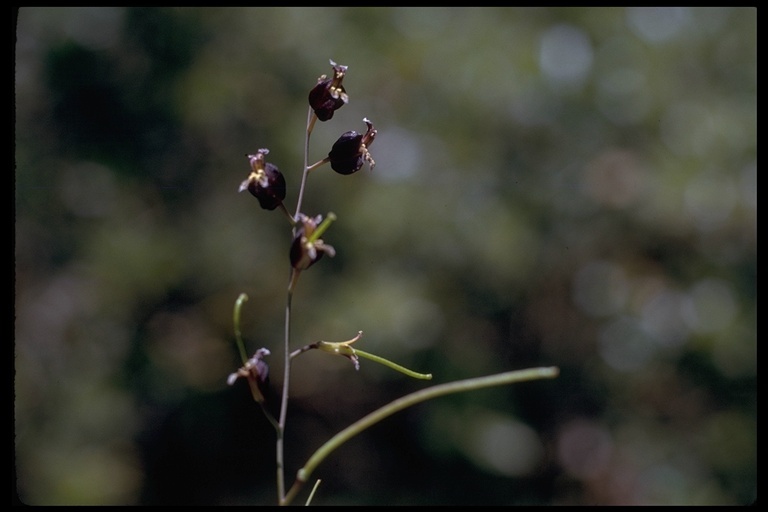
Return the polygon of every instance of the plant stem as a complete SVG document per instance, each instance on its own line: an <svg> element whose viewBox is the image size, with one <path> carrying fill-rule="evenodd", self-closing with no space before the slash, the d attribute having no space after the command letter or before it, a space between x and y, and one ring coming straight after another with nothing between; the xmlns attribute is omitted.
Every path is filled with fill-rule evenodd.
<svg viewBox="0 0 768 512"><path fill-rule="evenodd" d="M400 365L381 357L358 349L354 349L354 354L359 356L376 362L416 379L428 380L432 380L432 374L424 374L413 371Z"/></svg>
<svg viewBox="0 0 768 512"><path fill-rule="evenodd" d="M290 281L287 292L285 316L284 353L284 372L280 414L277 426L276 455L277 475L278 502L282 503L285 496L285 488L284 441L284 435L286 422L289 393L290 372L291 366L290 343L291 308L293 291L299 275L299 271L292 269Z"/></svg>
<svg viewBox="0 0 768 512"><path fill-rule="evenodd" d="M288 211L284 204L281 202L279 205L280 208L284 213L287 217L292 226L296 226L296 219L293 217L291 215Z"/></svg>
<svg viewBox="0 0 768 512"><path fill-rule="evenodd" d="M294 218L297 219L301 210L302 201L307 177L309 170L308 164L309 160L308 156L309 150L309 142L311 133L316 120L316 117L312 108L310 106L308 112L306 135L305 138L303 170L301 183L298 195L296 210Z"/></svg>
<svg viewBox="0 0 768 512"><path fill-rule="evenodd" d="M345 442L366 429L399 411L427 400L450 394L538 379L553 378L559 374L559 369L555 367L539 367L446 383L434 386L409 394L394 401L367 415L337 434L320 447L297 473L296 480L281 504L286 505L290 503L316 468L324 459Z"/></svg>
<svg viewBox="0 0 768 512"><path fill-rule="evenodd" d="M283 387L280 412L277 428L276 454L278 502L283 505L285 498L284 436L288 405L291 361L290 352L290 331L292 294L300 272L292 268L287 294L285 317L284 352L284 366ZM295 234L295 223L299 217L308 173L309 139L317 117L310 105L308 111L307 124L304 147L304 157L302 178L298 196L295 214L293 220Z"/></svg>
<svg viewBox="0 0 768 512"><path fill-rule="evenodd" d="M315 493L321 482L322 481L318 479L312 489L309 495L305 504L305 506L309 506L310 505Z"/></svg>
<svg viewBox="0 0 768 512"><path fill-rule="evenodd" d="M330 161L330 157L326 157L321 160L307 167L307 174L327 163Z"/></svg>
<svg viewBox="0 0 768 512"><path fill-rule="evenodd" d="M236 343L244 366L246 364L248 359L242 338L240 326L241 309L244 302L248 300L248 296L242 292L236 301L233 316Z"/></svg>

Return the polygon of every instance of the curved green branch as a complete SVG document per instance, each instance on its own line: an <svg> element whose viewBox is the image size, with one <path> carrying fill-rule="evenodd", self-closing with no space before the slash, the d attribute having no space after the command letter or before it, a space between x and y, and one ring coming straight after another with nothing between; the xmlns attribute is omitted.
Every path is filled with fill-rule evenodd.
<svg viewBox="0 0 768 512"><path fill-rule="evenodd" d="M240 325L241 309L244 302L248 300L248 296L242 292L236 301L233 314L234 332L235 330L236 343L238 347L243 364L244 365L247 363L248 359L241 334Z"/></svg>
<svg viewBox="0 0 768 512"><path fill-rule="evenodd" d="M413 378L425 380L432 380L432 374L424 374L413 371L398 364L376 355L357 349L353 349L355 355L368 359L386 366Z"/></svg>
<svg viewBox="0 0 768 512"><path fill-rule="evenodd" d="M337 434L320 447L297 473L296 480L289 491L281 502L282 506L289 504L320 463L342 444L361 432L397 412L406 408L431 399L450 394L539 379L554 378L559 374L559 367L538 367L452 382L438 385L415 392L400 398L367 415Z"/></svg>

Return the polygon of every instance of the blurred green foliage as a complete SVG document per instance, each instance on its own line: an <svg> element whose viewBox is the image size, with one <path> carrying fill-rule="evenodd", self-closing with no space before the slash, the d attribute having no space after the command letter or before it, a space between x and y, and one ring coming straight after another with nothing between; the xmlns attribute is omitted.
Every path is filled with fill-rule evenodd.
<svg viewBox="0 0 768 512"><path fill-rule="evenodd" d="M377 168L342 177L327 169L311 174L303 209L311 215L333 211L339 218L323 238L338 251L303 274L294 298L294 344L344 340L363 330L360 348L434 375L436 382L540 365L561 367L559 379L443 398L400 413L350 442L319 468L316 504L748 504L756 497L756 8L299 8L22 8L18 11L15 56L15 461L17 496L26 504L275 504L274 434L242 384L228 388L225 377L239 366L232 330L232 306L242 291L250 297L243 310L243 333L251 352L264 345L279 355L288 272L289 225L279 212L267 212L237 188L248 172L247 154L265 147L288 181L288 209L296 204L309 90L333 60L350 67L344 83L351 101L312 133L310 160L322 159L338 136L371 118L380 133L371 149ZM323 441L354 420L423 384L364 360L359 373L344 359L307 352L294 366L287 436L289 477ZM282 371L279 357L271 365L276 401Z"/></svg>

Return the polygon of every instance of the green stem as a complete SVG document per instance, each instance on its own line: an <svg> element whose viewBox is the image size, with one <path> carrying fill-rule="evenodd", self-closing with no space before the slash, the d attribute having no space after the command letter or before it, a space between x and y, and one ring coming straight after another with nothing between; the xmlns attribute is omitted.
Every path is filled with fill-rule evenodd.
<svg viewBox="0 0 768 512"><path fill-rule="evenodd" d="M240 325L241 309L244 302L248 300L248 296L242 292L236 301L233 316L234 329L235 333L237 347L238 347L243 364L244 366L248 360L247 353L245 349L241 334Z"/></svg>
<svg viewBox="0 0 768 512"><path fill-rule="evenodd" d="M355 355L374 361L391 368L397 371L405 374L413 378L425 380L432 380L432 374L424 374L415 372L388 360L376 355L368 353L358 349L354 349L353 351Z"/></svg>
<svg viewBox="0 0 768 512"><path fill-rule="evenodd" d="M329 212L326 217L321 223L312 233L308 238L308 243L313 243L318 240L323 233L327 230L331 223L337 219L335 213Z"/></svg>
<svg viewBox="0 0 768 512"><path fill-rule="evenodd" d="M309 495L305 504L305 506L309 506L310 505L315 493L319 486L322 480L318 479L312 489Z"/></svg>
<svg viewBox="0 0 768 512"><path fill-rule="evenodd" d="M542 367L521 370L441 384L415 392L400 398L367 415L337 434L320 447L297 473L296 480L281 504L286 505L290 503L320 463L342 444L361 432L397 412L427 400L450 394L475 390L537 379L554 378L559 374L559 369L555 367Z"/></svg>

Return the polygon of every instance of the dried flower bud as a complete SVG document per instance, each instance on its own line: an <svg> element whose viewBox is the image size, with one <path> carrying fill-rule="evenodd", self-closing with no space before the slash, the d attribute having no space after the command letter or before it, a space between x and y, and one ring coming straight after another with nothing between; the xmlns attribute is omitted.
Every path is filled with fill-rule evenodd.
<svg viewBox="0 0 768 512"><path fill-rule="evenodd" d="M299 214L296 233L290 249L290 257L291 265L297 270L304 270L308 268L320 259L326 253L331 257L335 256L335 251L333 247L324 243L315 233L318 229L323 219L321 215L311 218L303 214ZM329 215L328 221L333 220L336 216Z"/></svg>
<svg viewBox="0 0 768 512"><path fill-rule="evenodd" d="M360 370L359 358L355 349L350 346L362 337L364 331L359 331L357 335L351 339L343 342L333 342L319 341L312 345L312 347L329 353L343 356L350 360L354 365L356 370Z"/></svg>
<svg viewBox="0 0 768 512"><path fill-rule="evenodd" d="M364 134L360 134L355 131L349 131L343 134L334 144L328 156L331 166L337 173L345 175L351 174L358 171L366 161L369 165L370 169L374 169L375 163L368 150L374 139L377 133L372 124L367 118L363 119L367 126L367 132Z"/></svg>
<svg viewBox="0 0 768 512"><path fill-rule="evenodd" d="M342 84L342 82L347 70L347 66L338 65L332 60L329 61L333 69L333 77L329 79L326 75L322 75L318 78L318 82L309 93L309 103L311 107L320 121L325 121L331 119L336 111L348 102L348 97Z"/></svg>
<svg viewBox="0 0 768 512"><path fill-rule="evenodd" d="M262 208L268 210L273 210L279 206L285 198L286 194L286 183L284 177L275 165L265 161L265 155L269 153L268 149L259 149L255 155L247 155L252 170L248 178L241 183L239 190L241 192L246 189L257 198Z"/></svg>

